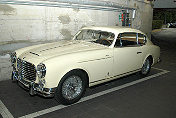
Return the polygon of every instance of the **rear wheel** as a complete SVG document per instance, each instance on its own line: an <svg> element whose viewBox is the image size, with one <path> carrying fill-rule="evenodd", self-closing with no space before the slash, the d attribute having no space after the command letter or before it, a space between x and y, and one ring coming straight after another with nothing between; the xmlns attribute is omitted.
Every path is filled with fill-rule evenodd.
<svg viewBox="0 0 176 118"><path fill-rule="evenodd" d="M150 58L147 58L144 63L140 72L141 75L144 76L148 75L151 69L151 62Z"/></svg>
<svg viewBox="0 0 176 118"><path fill-rule="evenodd" d="M74 103L80 100L83 95L85 91L86 85L86 79L87 79L84 73L83 73L80 71L74 70L70 72L65 75L61 80L57 88L55 95L55 97L57 101L62 103L63 104L68 104L66 105Z"/></svg>

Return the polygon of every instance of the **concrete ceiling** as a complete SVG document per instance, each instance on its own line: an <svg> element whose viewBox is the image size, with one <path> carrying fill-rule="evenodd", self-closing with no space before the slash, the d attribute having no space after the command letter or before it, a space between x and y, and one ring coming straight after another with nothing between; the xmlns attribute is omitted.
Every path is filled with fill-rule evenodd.
<svg viewBox="0 0 176 118"><path fill-rule="evenodd" d="M154 3L154 8L176 8L176 0L156 0Z"/></svg>

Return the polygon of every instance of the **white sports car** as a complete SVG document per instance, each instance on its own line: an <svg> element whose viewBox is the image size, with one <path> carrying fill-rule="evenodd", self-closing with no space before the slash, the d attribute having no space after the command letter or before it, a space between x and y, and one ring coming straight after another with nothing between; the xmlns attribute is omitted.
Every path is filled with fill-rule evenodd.
<svg viewBox="0 0 176 118"><path fill-rule="evenodd" d="M28 47L17 50L11 54L11 60L13 68L12 76L12 80L16 80L19 84L25 88L29 89L29 93L32 95L37 94L41 95L45 97L54 97L63 104L71 104L77 102L83 95L85 91L86 87L92 86L128 75L139 71L142 76L147 75L150 71L151 66L159 61L160 53L160 47L153 45L151 41L147 37L144 33L138 30L129 28L109 27L87 27L82 29L74 36L73 40L64 40L52 43L42 44Z"/></svg>

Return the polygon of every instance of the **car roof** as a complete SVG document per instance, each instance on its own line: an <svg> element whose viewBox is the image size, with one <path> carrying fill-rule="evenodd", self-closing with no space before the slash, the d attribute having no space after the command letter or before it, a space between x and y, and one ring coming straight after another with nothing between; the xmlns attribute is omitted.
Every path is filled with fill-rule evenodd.
<svg viewBox="0 0 176 118"><path fill-rule="evenodd" d="M89 26L91 27L85 27L81 29L87 29L98 30L110 32L117 34L127 32L134 32L144 34L142 31L136 29L124 27L115 26L111 26L101 27Z"/></svg>

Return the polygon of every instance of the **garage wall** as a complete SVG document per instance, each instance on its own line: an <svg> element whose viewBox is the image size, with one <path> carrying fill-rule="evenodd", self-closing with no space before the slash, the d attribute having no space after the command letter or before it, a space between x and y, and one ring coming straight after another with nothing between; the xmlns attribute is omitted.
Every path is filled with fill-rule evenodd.
<svg viewBox="0 0 176 118"><path fill-rule="evenodd" d="M121 10L126 10L130 13L130 17L132 17L132 10L136 9L135 19L131 19L132 25L133 28L140 29L149 34L151 33L152 11L151 4L142 0L108 0L104 1L100 0L94 0L98 2L103 2L107 4L109 2L123 7L113 10L113 7L109 7L105 10L106 6L98 6L99 9L94 10L91 8L82 9L79 5L77 8L70 5L71 8L65 8L57 6L53 6L50 4L60 4L56 0L53 2L49 2L49 0L14 0L11 2L5 2L2 0L0 6L0 42L8 41L25 40L33 41L40 40L51 40L70 39L81 27L93 25L98 26L114 26L116 25L121 26L122 24L119 20L119 14L123 11ZM39 2L41 4L35 4ZM24 2L23 4L19 2Z"/></svg>
<svg viewBox="0 0 176 118"><path fill-rule="evenodd" d="M153 3L151 2L147 2L147 0L143 1L145 2L135 2L130 4L132 4L137 8L136 11L135 19L133 19L132 27L136 29L138 29L142 31L147 34L150 39L151 37L152 26L153 14Z"/></svg>
<svg viewBox="0 0 176 118"><path fill-rule="evenodd" d="M118 18L113 17L118 15L118 12L101 11L95 10L74 9L68 8L46 7L35 6L13 5L0 5L0 7L9 8L5 11L1 12L1 22L0 20L1 26L0 39L1 41L20 40L48 40L65 39L63 38L69 39L82 27L86 26L95 25L116 25L118 21L117 22Z"/></svg>

